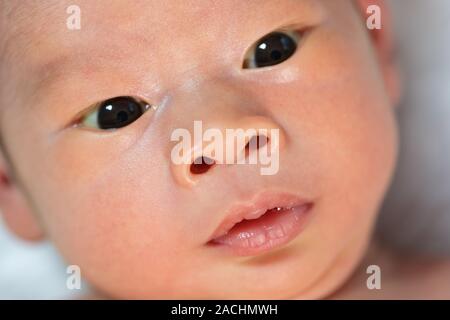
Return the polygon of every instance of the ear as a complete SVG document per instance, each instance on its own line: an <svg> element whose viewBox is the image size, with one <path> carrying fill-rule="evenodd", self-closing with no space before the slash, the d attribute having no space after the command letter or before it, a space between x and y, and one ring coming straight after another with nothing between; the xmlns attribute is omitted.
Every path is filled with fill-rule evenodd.
<svg viewBox="0 0 450 320"><path fill-rule="evenodd" d="M43 239L43 233L35 216L28 205L25 197L10 173L12 172L8 167L3 152L0 151L0 214L3 218L3 220L10 230L23 239L31 241L37 241Z"/></svg>
<svg viewBox="0 0 450 320"><path fill-rule="evenodd" d="M381 27L380 29L376 29L368 30L375 48L383 74L387 90L393 105L397 105L401 96L402 91L399 74L398 66L395 60L393 31L392 20L389 8L385 0L356 0L362 12L362 16L364 17L364 23L374 15L380 13ZM374 9L378 11L369 10Z"/></svg>

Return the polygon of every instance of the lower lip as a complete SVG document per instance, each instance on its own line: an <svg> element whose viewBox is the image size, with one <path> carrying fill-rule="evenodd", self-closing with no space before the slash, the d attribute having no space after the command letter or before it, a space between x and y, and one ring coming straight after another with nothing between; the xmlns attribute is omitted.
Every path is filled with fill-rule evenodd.
<svg viewBox="0 0 450 320"><path fill-rule="evenodd" d="M240 256L249 256L258 255L278 248L292 241L303 229L310 211L312 204L303 204L305 205L295 206L289 209L283 209L279 211L273 210L267 212L258 219L250 220L245 220L237 224L225 235L210 241L208 244L215 247L219 247L230 250L232 254Z"/></svg>

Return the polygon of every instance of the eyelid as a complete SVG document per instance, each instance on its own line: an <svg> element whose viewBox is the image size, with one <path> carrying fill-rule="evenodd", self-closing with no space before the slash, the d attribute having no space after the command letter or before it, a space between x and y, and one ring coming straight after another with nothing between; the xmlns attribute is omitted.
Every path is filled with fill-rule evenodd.
<svg viewBox="0 0 450 320"><path fill-rule="evenodd" d="M247 67L252 65L252 61L247 57L251 52L255 50L260 41L264 38L273 33L284 33L292 37L296 41L297 49L299 49L303 41L302 41L305 35L311 28L306 26L301 26L297 25L289 25L278 28L264 35L257 40L250 46L244 51L244 53L242 65L242 69L255 70L264 69L266 68L259 68Z"/></svg>
<svg viewBox="0 0 450 320"><path fill-rule="evenodd" d="M90 127L83 124L83 121L92 114L106 101L116 98L121 97L128 97L133 99L143 106L145 114L149 109L154 109L153 106L144 99L138 96L126 95L117 95L117 96L105 99L94 103L89 106L75 115L74 120L69 123L68 127L79 128L84 128L98 131L101 129L94 129ZM100 131L114 130L116 129L107 129Z"/></svg>
<svg viewBox="0 0 450 320"><path fill-rule="evenodd" d="M261 41L261 40L270 35L274 33L282 33L286 34L292 38L293 38L297 46L297 50L299 49L301 41L306 30L304 29L294 29L287 27L283 27L270 32L260 38L248 48L244 53L244 57L242 65L242 69L263 69L261 68L255 68L254 63L252 58L252 52L254 52L256 48ZM250 54L250 58L248 57Z"/></svg>

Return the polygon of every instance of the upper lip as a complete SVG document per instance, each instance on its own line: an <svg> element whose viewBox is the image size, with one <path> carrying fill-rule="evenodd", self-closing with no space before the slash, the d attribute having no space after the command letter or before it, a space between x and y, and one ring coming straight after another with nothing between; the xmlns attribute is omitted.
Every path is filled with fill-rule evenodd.
<svg viewBox="0 0 450 320"><path fill-rule="evenodd" d="M303 205L310 204L311 201L303 199L295 195L288 193L283 193L265 192L257 195L247 202L241 202L230 207L226 212L225 217L210 237L210 241L220 237L226 234L238 223L244 220L250 220L259 218L269 210L275 208L290 208Z"/></svg>

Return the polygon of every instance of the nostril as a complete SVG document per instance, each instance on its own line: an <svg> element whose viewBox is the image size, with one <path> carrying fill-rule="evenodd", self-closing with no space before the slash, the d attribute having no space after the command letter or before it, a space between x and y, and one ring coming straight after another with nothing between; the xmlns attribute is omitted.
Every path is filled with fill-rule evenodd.
<svg viewBox="0 0 450 320"><path fill-rule="evenodd" d="M245 153L247 157L251 149L255 149L254 150L264 147L269 141L269 139L267 136L263 135L259 135L257 136L253 136L246 145L245 148Z"/></svg>
<svg viewBox="0 0 450 320"><path fill-rule="evenodd" d="M214 160L208 157L203 156L198 158L191 164L190 168L190 172L193 174L201 174L205 173L215 164Z"/></svg>

